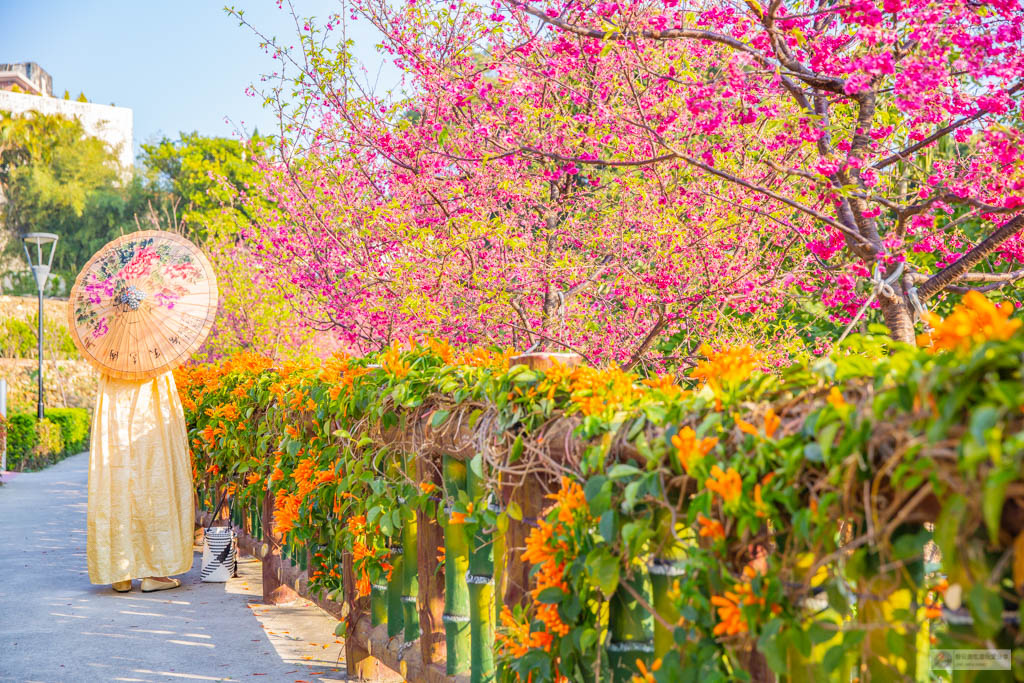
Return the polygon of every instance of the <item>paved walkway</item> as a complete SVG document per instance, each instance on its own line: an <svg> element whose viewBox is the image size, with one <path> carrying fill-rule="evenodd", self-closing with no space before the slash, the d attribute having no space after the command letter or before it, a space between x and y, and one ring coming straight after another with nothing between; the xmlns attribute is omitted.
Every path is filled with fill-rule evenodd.
<svg viewBox="0 0 1024 683"><path fill-rule="evenodd" d="M344 680L343 646L333 634L336 621L304 599L281 607L261 604L261 564L253 558L240 558L239 577L224 584L199 582L200 548L196 548L193 570L181 577L181 588L157 593L140 593L137 581L131 593L117 594L110 587L90 584L86 568L87 454L76 455L39 473L20 473L0 488L0 681L56 683L89 683L95 681L257 681L267 683Z"/></svg>

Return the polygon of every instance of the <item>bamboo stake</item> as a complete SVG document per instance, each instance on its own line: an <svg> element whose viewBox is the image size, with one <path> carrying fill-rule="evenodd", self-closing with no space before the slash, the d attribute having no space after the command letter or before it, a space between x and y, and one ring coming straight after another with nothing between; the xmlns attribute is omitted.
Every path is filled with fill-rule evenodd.
<svg viewBox="0 0 1024 683"><path fill-rule="evenodd" d="M607 648L609 665L614 683L630 681L639 671L636 662L641 659L646 666L650 665L654 649L651 633L650 616L639 602L624 585L620 585L612 596L609 606L609 640ZM648 589L645 572L636 571L632 577L623 579L637 594L648 595Z"/></svg>
<svg viewBox="0 0 1024 683"><path fill-rule="evenodd" d="M468 541L464 524L452 524L449 520L444 527L445 557L445 612L443 618L446 636L446 672L450 675L464 673L469 669L471 641L469 592L465 577L469 567ZM443 472L446 496L457 497L458 491L465 491L467 478L465 463L447 455L443 456Z"/></svg>
<svg viewBox="0 0 1024 683"><path fill-rule="evenodd" d="M494 649L495 611L493 569L493 547L490 531L479 529L475 535L469 559L469 571L466 578L470 600L471 672L471 683L479 683L495 680ZM467 475L468 495L475 505L484 506L488 496L482 473L475 473L471 462Z"/></svg>
<svg viewBox="0 0 1024 683"><path fill-rule="evenodd" d="M401 600L404 571L404 560L402 546L392 545L391 550L392 573L387 585L387 610L386 619L388 636L393 638L403 633L404 619Z"/></svg>
<svg viewBox="0 0 1024 683"><path fill-rule="evenodd" d="M370 597L371 617L371 626L377 626L388 623L388 586L385 584L372 584Z"/></svg>
<svg viewBox="0 0 1024 683"><path fill-rule="evenodd" d="M677 563L684 558L684 550L677 541L672 528L672 516L670 510L662 507L656 510L654 516L657 552L648 568L650 576L652 593L652 605L660 618L654 620L654 658L661 658L675 647L674 634L665 624L677 624L681 616L669 594L673 584L684 573Z"/></svg>
<svg viewBox="0 0 1024 683"><path fill-rule="evenodd" d="M406 504L405 499L399 498L399 503L403 505L402 513L403 521L402 539L403 545L403 563L401 600L403 604L404 628L404 642L410 643L420 637L420 628L417 601L419 592L418 575L418 541L416 512ZM406 472L412 481L417 481L415 455L406 454Z"/></svg>

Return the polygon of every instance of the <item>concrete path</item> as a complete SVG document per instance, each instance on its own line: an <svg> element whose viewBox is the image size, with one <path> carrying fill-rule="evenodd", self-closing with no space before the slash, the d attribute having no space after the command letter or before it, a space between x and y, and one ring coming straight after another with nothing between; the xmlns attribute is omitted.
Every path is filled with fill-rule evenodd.
<svg viewBox="0 0 1024 683"><path fill-rule="evenodd" d="M224 584L199 582L201 548L196 548L193 569L181 577L181 588L155 593L140 593L137 580L131 593L117 594L107 585L91 585L86 570L86 522L88 454L79 454L38 473L21 473L0 487L0 681L55 683L89 683L95 681L242 681L282 683L344 680L343 646L333 633L337 621L304 599L285 606L262 605L261 568L257 559L241 557L238 577Z"/></svg>

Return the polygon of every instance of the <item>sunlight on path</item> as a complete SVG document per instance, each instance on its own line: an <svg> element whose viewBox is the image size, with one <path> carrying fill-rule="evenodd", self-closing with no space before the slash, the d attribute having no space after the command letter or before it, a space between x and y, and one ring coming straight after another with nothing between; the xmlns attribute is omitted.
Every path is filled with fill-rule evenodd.
<svg viewBox="0 0 1024 683"><path fill-rule="evenodd" d="M336 621L304 599L281 606L262 605L261 566L254 558L240 558L238 577L224 584L199 582L199 547L190 573L180 576L182 588L164 592L141 594L137 580L131 593L115 594L109 586L90 585L85 564L85 530L88 454L80 454L40 472L19 474L0 489L0 616L0 681L59 683L88 683L94 681L261 681L280 683L345 680L342 645L333 633Z"/></svg>

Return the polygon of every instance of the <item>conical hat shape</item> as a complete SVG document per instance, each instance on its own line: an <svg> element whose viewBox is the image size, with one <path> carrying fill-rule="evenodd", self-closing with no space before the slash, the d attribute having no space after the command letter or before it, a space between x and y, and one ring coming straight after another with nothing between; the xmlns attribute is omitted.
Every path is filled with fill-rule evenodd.
<svg viewBox="0 0 1024 683"><path fill-rule="evenodd" d="M200 249L179 234L163 231L141 231L114 239L93 256L78 276L70 294L68 312L71 337L84 358L106 375L127 380L142 380L157 376L185 362L203 343L212 327L217 310L218 293L215 276L210 263Z"/></svg>

